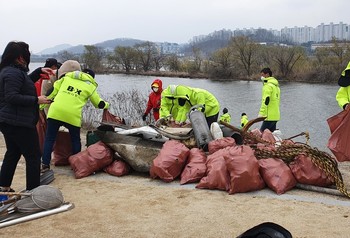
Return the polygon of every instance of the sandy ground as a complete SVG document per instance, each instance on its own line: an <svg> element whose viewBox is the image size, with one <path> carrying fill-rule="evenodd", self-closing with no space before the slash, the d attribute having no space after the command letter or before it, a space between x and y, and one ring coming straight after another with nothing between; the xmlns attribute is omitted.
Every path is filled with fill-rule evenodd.
<svg viewBox="0 0 350 238"><path fill-rule="evenodd" d="M252 227L266 221L278 223L290 231L294 237L304 238L309 237L350 237L350 199L343 197L295 189L279 196L267 189L256 192L230 195L224 191L195 189L195 185L180 186L178 181L170 183L150 179L147 175L133 174L122 177L115 177L102 172L82 179L75 179L74 174L68 165L63 167L53 167L55 174L55 179L50 185L60 188L66 201L75 204L75 209L0 229L0 237L147 237L235 237ZM17 169L12 187L17 191L25 187L25 165L22 158ZM339 166L349 189L350 166L347 162ZM5 150L2 134L0 140L0 158L2 158Z"/></svg>

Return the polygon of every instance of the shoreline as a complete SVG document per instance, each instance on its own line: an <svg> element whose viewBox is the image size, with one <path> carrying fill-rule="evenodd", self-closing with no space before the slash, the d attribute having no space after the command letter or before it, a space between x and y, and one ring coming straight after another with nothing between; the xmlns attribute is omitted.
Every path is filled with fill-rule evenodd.
<svg viewBox="0 0 350 238"><path fill-rule="evenodd" d="M158 72L158 73L153 71L144 73L140 72L136 72L126 73L123 71L114 71L112 72L106 71L104 72L98 72L98 74L104 75L116 74L129 75L148 76L161 77L182 78L187 78L196 80L197 79L205 79L218 82L224 82L245 81L249 82L252 81L260 81L260 78L258 76L251 78L246 78L228 79L210 78L206 75L200 74L196 75L196 74L193 75L185 72L179 73L174 73L166 71L162 72ZM279 83L302 83L313 84L332 85L337 84L337 81L335 82L310 81L304 80L293 80L279 79L277 75L276 77Z"/></svg>

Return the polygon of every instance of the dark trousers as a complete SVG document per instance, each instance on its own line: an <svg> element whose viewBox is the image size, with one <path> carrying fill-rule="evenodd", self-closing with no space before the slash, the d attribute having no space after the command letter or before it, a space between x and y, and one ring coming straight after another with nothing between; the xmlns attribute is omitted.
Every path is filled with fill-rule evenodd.
<svg viewBox="0 0 350 238"><path fill-rule="evenodd" d="M263 121L262 125L261 126L260 130L262 133L265 129L269 129L272 133L273 132L276 130L277 121Z"/></svg>
<svg viewBox="0 0 350 238"><path fill-rule="evenodd" d="M26 164L26 189L30 190L40 186L40 148L39 144L37 131L35 127L31 128L15 126L3 123L0 123L0 129L4 136L5 141L7 150L4 157L0 172L0 186L6 187L10 187L12 183L14 175L18 162L23 154Z"/></svg>
<svg viewBox="0 0 350 238"><path fill-rule="evenodd" d="M210 129L210 127L213 122L217 122L219 113L216 114L212 116L206 117L206 120L209 127Z"/></svg>
<svg viewBox="0 0 350 238"><path fill-rule="evenodd" d="M51 160L51 156L58 132L60 126L64 126L69 130L70 138L71 136L72 148L72 153L75 154L80 153L81 149L80 128L61 121L49 118L47 120L47 127L45 139L44 144L44 148L43 152L42 163L46 165L50 165Z"/></svg>

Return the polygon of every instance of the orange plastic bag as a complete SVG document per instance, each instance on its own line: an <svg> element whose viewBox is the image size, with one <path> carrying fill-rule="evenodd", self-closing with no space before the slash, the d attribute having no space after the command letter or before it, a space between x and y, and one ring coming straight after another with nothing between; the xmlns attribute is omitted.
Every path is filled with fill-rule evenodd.
<svg viewBox="0 0 350 238"><path fill-rule="evenodd" d="M328 141L327 146L332 152L336 156L337 161L341 162L346 161L350 161L350 148L349 144L350 140L350 112L349 114L350 109L347 109L327 119L328 124L331 132L331 135Z"/></svg>

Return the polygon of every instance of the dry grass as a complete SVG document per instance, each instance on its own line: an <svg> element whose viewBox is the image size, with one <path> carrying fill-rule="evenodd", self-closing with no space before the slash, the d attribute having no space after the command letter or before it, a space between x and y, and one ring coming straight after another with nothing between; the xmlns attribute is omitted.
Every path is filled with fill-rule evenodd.
<svg viewBox="0 0 350 238"><path fill-rule="evenodd" d="M132 126L139 126L145 124L142 120L142 116L146 108L147 101L148 99L148 95L136 89L132 89L129 91L118 92L111 96L107 96L101 95L101 98L110 103L109 111L113 114L117 116L121 117L125 119L127 125ZM102 110L96 109L90 102L85 105L82 113L83 119L82 128L88 130L96 128L99 124L102 118ZM148 121L147 123L152 123L152 121ZM152 118L151 116L147 118Z"/></svg>

